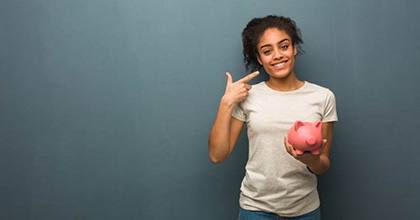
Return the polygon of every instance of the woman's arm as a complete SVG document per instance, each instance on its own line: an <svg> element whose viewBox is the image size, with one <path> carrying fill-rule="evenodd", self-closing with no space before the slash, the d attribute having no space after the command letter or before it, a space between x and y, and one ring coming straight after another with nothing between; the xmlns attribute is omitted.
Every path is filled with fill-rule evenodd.
<svg viewBox="0 0 420 220"><path fill-rule="evenodd" d="M223 101L222 98L219 108L214 124L209 135L209 139L208 143L209 149L209 156L210 160L214 163L220 163L227 159L233 150L235 145L243 126L243 122L239 120L232 117L231 115L233 108L233 106Z"/></svg>
<svg viewBox="0 0 420 220"><path fill-rule="evenodd" d="M324 173L329 169L330 165L330 158L329 158L333 135L333 122L326 122L328 123L323 123L322 131L324 140L324 143L319 156L319 160L309 160L307 164L307 165L310 170L317 175L320 175Z"/></svg>
<svg viewBox="0 0 420 220"><path fill-rule="evenodd" d="M219 163L227 159L230 154L233 150L239 135L243 126L243 122L232 117L231 115L235 106L240 102L244 101L248 97L248 92L251 88L248 82L260 73L256 71L233 83L232 76L228 73L226 73L227 81L225 92L220 102L216 118L209 135L208 145L209 151L209 159L214 163Z"/></svg>

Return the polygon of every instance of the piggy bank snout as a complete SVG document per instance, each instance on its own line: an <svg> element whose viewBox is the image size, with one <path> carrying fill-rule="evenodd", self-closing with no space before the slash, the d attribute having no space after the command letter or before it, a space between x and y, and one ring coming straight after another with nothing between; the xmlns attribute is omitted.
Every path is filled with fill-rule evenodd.
<svg viewBox="0 0 420 220"><path fill-rule="evenodd" d="M308 145L312 145L311 146L316 144L316 138L312 136L310 138L309 136L306 140L306 142Z"/></svg>

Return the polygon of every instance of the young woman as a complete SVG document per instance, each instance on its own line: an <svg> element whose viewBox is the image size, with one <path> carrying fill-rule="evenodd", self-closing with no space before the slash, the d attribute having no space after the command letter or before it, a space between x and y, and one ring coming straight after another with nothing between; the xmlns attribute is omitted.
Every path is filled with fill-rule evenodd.
<svg viewBox="0 0 420 220"><path fill-rule="evenodd" d="M333 123L337 118L334 94L328 89L307 81L303 81L298 78L294 70L296 57L301 51L300 47L303 42L300 33L294 21L289 18L280 16L269 16L262 18L256 18L251 20L243 31L242 35L244 60L247 67L263 68L268 75L268 80L251 86L247 83L260 73L256 71L239 80L234 82L231 75L227 73L227 82L225 92L221 99L215 121L209 135L209 157L212 162L219 163L227 159L233 150L244 123L247 127L249 146L249 152L245 176L241 184L239 219L320 219L319 200L317 189L317 175L326 172L330 166L329 152L332 141ZM315 122L322 121L323 144L321 154L316 156L309 153L297 155L293 146L288 143L286 136L288 130L296 120Z"/></svg>

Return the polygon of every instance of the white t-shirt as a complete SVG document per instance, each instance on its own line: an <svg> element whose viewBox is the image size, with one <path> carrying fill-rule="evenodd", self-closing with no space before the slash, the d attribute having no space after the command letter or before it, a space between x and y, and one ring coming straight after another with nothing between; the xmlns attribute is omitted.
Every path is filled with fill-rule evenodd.
<svg viewBox="0 0 420 220"><path fill-rule="evenodd" d="M246 173L241 185L240 206L245 209L250 210L271 212L283 216L298 216L314 210L319 207L319 198L317 190L317 177L307 169L306 165L297 160L287 153L284 146L284 136L296 120L313 122L317 121L328 122L337 121L335 95L328 89L312 83L305 81L303 86L296 90L283 92L274 90L269 87L263 82L253 85L246 100L236 106L231 116L246 122L249 142L249 152L246 167Z"/></svg>

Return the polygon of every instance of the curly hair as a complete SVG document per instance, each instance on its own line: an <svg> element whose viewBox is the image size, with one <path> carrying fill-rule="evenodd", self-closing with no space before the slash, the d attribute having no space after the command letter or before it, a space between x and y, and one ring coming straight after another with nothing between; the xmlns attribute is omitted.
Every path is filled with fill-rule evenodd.
<svg viewBox="0 0 420 220"><path fill-rule="evenodd" d="M297 48L298 54L302 54L303 52L301 45L303 42L300 30L296 25L294 21L288 17L280 16L271 15L261 18L255 18L250 21L244 29L242 33L243 53L244 61L246 68L259 69L261 66L257 59L258 53L257 46L262 35L263 35L264 31L270 28L276 28L280 30L284 31L290 36L293 46Z"/></svg>

